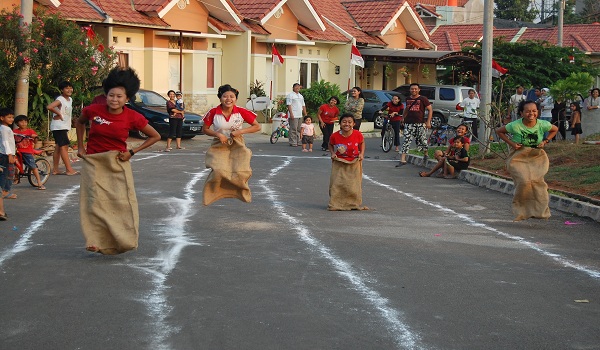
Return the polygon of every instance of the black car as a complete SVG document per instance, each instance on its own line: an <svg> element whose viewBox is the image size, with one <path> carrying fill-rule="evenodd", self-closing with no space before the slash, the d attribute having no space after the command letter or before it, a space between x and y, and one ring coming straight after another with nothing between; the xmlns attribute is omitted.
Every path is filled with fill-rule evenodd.
<svg viewBox="0 0 600 350"><path fill-rule="evenodd" d="M392 96L399 96L401 101L404 101L401 94L397 92L393 91L381 90L362 90L364 97L365 102L362 114L364 119L370 122L374 122L374 127L380 129L383 125L383 117L378 113L384 105L391 101Z"/></svg>
<svg viewBox="0 0 600 350"><path fill-rule="evenodd" d="M127 107L143 115L148 120L150 125L158 131L162 138L166 138L169 133L169 117L166 110L166 104L167 100L161 95L153 91L140 89L136 94L133 100L126 104ZM190 139L197 135L202 134L203 116L190 112L185 112L185 119L183 125L183 133L182 138ZM136 131L133 136L143 138L148 137L140 131Z"/></svg>

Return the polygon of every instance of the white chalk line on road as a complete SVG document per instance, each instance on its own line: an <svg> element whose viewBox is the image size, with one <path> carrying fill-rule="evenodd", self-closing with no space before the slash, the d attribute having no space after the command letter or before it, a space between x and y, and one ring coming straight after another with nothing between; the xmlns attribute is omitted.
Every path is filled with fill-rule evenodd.
<svg viewBox="0 0 600 350"><path fill-rule="evenodd" d="M417 344L420 340L400 318L399 312L388 305L388 299L384 298L376 291L369 287L363 278L355 271L350 264L340 258L329 248L311 235L309 229L305 226L301 220L289 214L285 209L285 203L281 202L278 195L268 185L269 179L273 178L278 172L286 167L291 163L292 159L288 157L281 166L272 169L266 179L259 180L260 185L262 186L274 209L277 213L278 217L286 219L302 241L314 248L318 251L323 258L330 262L337 273L351 283L355 290L373 305L377 310L387 325L387 329L391 332L396 343L399 348L412 349L419 349L424 347Z"/></svg>
<svg viewBox="0 0 600 350"><path fill-rule="evenodd" d="M15 255L28 249L32 246L31 239L36 232L43 227L44 224L53 217L56 213L60 211L67 201L68 197L69 197L78 190L80 186L76 185L57 195L53 200L49 210L47 211L40 217L31 223L24 231L15 243L12 248L6 249L0 256L0 267L8 260L14 257Z"/></svg>
<svg viewBox="0 0 600 350"><path fill-rule="evenodd" d="M499 230L483 223L480 223L468 215L459 213L440 204L430 202L420 197L410 193L404 192L390 185L379 182L366 175L363 174L363 178L374 184L403 195L428 206L434 207L438 210L446 213L453 217L457 217L467 223L468 225L481 228L494 233L498 235L509 239L521 244L526 247L533 250L542 255L551 259L565 267L572 268L578 271L582 272L595 279L600 279L600 271L594 269L590 267L576 263L558 254L550 252L541 248L534 243L529 241L522 237L513 235Z"/></svg>
<svg viewBox="0 0 600 350"><path fill-rule="evenodd" d="M195 185L207 175L210 169L205 169L193 175L184 188L183 198L170 198L171 213L165 221L161 235L165 237L166 246L158 251L156 256L146 261L128 265L134 268L142 270L152 276L153 289L141 300L146 306L152 319L154 329L151 349L171 349L167 341L169 336L179 331L180 327L169 325L166 319L173 308L169 304L166 292L169 288L167 281L169 275L175 268L184 249L189 246L202 244L193 241L187 230L187 223L195 212L194 205Z"/></svg>

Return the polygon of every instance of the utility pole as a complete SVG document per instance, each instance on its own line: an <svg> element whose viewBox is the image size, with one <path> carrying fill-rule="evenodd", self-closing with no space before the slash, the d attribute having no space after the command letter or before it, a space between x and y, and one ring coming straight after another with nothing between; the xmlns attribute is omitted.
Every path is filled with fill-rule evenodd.
<svg viewBox="0 0 600 350"><path fill-rule="evenodd" d="M480 141L485 145L489 145L489 139L492 125L490 122L490 108L492 93L492 68L493 46L493 20L494 0L484 0L484 12L482 50L481 80L480 107L480 111L479 120L480 118L479 129ZM488 152L487 147L480 147L479 154L481 156Z"/></svg>
<svg viewBox="0 0 600 350"><path fill-rule="evenodd" d="M564 17L564 11L566 6L565 1L566 0L559 0L560 4L559 3L558 14L558 33L557 46L562 47L563 47L563 37Z"/></svg>
<svg viewBox="0 0 600 350"><path fill-rule="evenodd" d="M30 72L30 65L26 63L20 74L16 84L15 103L15 107L14 109L15 115L28 115L29 76ZM30 27L32 22L33 12L33 0L21 0L21 13L22 17L20 21L21 25L27 28L25 34L28 38L30 35ZM29 55L29 51L25 54Z"/></svg>

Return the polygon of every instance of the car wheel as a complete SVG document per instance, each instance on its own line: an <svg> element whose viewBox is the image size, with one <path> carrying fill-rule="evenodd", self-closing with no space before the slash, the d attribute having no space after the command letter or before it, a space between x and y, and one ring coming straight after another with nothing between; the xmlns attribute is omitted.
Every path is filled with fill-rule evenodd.
<svg viewBox="0 0 600 350"><path fill-rule="evenodd" d="M439 114L434 114L431 121L431 125L432 129L436 129L440 127L445 123L443 116Z"/></svg>
<svg viewBox="0 0 600 350"><path fill-rule="evenodd" d="M381 114L377 113L374 116L373 120L374 122L374 127L378 129L381 129L383 126L384 118Z"/></svg>
<svg viewBox="0 0 600 350"><path fill-rule="evenodd" d="M138 131L134 131L130 134L133 134L131 135L137 138L145 140L149 137L141 131L137 130Z"/></svg>

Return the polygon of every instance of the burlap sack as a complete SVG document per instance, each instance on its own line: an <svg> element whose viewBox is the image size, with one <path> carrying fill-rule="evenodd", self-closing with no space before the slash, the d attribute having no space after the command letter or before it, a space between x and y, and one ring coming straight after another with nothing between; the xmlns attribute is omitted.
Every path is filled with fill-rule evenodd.
<svg viewBox="0 0 600 350"><path fill-rule="evenodd" d="M139 232L139 219L138 204L135 192L131 163L117 160L118 151L109 152L87 155L83 159L83 169L81 177L80 196L80 216L82 232L86 240L86 247L96 247L98 252L105 254L119 254L137 248Z"/></svg>
<svg viewBox="0 0 600 350"><path fill-rule="evenodd" d="M368 207L362 205L362 162L357 159L349 161L339 158L334 158L332 162L332 169L330 178L329 191L330 198L328 206L328 210L334 211L357 210L368 210Z"/></svg>
<svg viewBox="0 0 600 350"><path fill-rule="evenodd" d="M252 171L250 164L252 153L245 145L244 138L240 136L233 139L232 144L223 144L216 138L207 152L205 157L206 167L212 169L205 183L203 193L203 205L209 205L218 200L225 198L236 198L244 202L251 202L251 192L248 185L248 181L252 175Z"/></svg>
<svg viewBox="0 0 600 350"><path fill-rule="evenodd" d="M523 147L521 149L513 152L506 161L507 170L510 174L514 181L515 189L512 205L513 212L515 216L515 221L518 221L531 218L546 219L550 217L549 200L548 187L544 180L544 175L548 172L549 166L549 160L544 150L535 148Z"/></svg>

